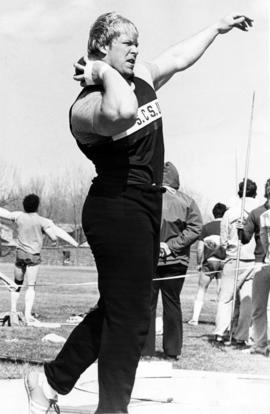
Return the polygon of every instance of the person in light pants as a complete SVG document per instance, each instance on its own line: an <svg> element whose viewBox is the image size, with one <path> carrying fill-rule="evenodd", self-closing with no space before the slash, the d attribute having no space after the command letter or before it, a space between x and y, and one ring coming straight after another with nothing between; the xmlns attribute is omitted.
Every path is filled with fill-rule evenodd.
<svg viewBox="0 0 270 414"><path fill-rule="evenodd" d="M236 274L236 261L238 249L238 230L237 223L241 216L242 201L244 185L244 180L239 185L239 190L238 192L239 198L235 205L228 209L224 215L221 224L221 244L226 251L226 257L221 281L221 285L217 308L215 333L215 342L223 344L236 346L238 348L245 348L249 339L249 330L251 323L251 302L252 284L255 256L254 258L255 242L253 239L247 244L241 247L238 273L237 288L237 295L240 301L238 307L233 308L234 282ZM257 204L255 198L257 194L257 187L256 183L247 178L244 220L248 217L248 212L251 212ZM232 341L226 341L226 335L229 329L233 331ZM237 310L238 314L238 318L233 318L232 312ZM231 327L232 319L235 320Z"/></svg>

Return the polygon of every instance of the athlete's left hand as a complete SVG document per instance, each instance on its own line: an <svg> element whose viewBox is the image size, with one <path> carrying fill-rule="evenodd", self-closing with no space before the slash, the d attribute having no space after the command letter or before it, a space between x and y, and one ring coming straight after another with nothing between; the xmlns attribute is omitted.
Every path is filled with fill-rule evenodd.
<svg viewBox="0 0 270 414"><path fill-rule="evenodd" d="M219 33L222 34L226 33L233 29L233 28L237 28L243 31L248 31L250 27L252 27L253 23L252 19L244 15L242 15L238 13L235 13L224 17L218 22L217 27Z"/></svg>

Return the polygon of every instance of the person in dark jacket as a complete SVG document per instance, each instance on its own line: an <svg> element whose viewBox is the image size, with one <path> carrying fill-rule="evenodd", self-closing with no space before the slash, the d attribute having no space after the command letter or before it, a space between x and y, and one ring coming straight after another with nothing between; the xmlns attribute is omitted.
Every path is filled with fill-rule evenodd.
<svg viewBox="0 0 270 414"><path fill-rule="evenodd" d="M199 238L202 228L202 219L198 206L192 198L179 190L179 175L175 166L170 162L166 162L164 166L163 181L163 185L166 189L163 198L162 216L160 238L160 255L156 277L161 279L166 277L181 276L183 277L167 280L153 281L152 286L151 315L151 322L149 331L142 355L145 356L153 356L155 352L155 332L156 310L159 291L161 291L163 306L163 349L167 358L177 359L181 353L183 339L182 318L180 295L184 282L189 262L190 254L190 246Z"/></svg>

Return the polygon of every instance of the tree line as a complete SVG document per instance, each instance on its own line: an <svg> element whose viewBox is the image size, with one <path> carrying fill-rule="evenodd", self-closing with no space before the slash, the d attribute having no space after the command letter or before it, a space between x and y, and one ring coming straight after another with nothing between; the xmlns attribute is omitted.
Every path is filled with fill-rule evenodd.
<svg viewBox="0 0 270 414"><path fill-rule="evenodd" d="M50 176L39 175L31 178L27 181L22 182L18 173L15 168L0 160L0 206L6 208L11 211L19 211L23 210L22 202L25 195L32 193L37 194L41 199L39 212L42 216L50 218L56 223L68 223L78 227L81 222L81 213L84 201L94 176L93 171L84 168L76 167L71 170L66 170L58 175Z"/></svg>
<svg viewBox="0 0 270 414"><path fill-rule="evenodd" d="M23 210L22 201L25 196L30 193L34 193L38 195L41 200L39 212L42 216L50 218L56 223L69 223L75 228L81 225L81 214L84 201L94 176L93 169L89 169L76 167L53 176L38 175L31 178L27 181L21 182L20 175L16 168L0 160L0 206L8 209L12 211ZM181 190L192 197L197 203L201 211L204 222L211 220L211 210L208 201L204 199L199 193L187 187L181 188Z"/></svg>

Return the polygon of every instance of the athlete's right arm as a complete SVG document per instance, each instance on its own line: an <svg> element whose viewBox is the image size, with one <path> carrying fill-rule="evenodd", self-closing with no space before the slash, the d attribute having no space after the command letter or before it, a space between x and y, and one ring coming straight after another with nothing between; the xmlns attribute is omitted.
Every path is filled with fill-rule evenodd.
<svg viewBox="0 0 270 414"><path fill-rule="evenodd" d="M86 67L91 64L92 76L95 84L100 84L104 87L102 91L96 91L92 93L83 93L81 97L75 103L72 109L71 116L72 132L80 134L93 133L104 136L111 136L123 132L135 123L137 116L138 104L137 99L132 89L126 80L121 76L119 72L114 69L109 65L101 61L87 62Z"/></svg>

